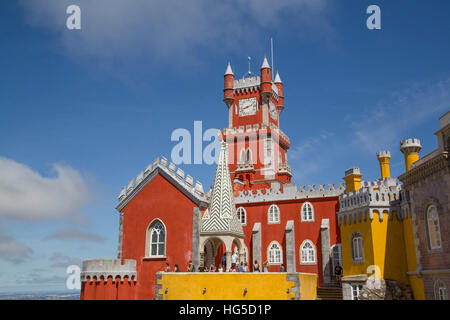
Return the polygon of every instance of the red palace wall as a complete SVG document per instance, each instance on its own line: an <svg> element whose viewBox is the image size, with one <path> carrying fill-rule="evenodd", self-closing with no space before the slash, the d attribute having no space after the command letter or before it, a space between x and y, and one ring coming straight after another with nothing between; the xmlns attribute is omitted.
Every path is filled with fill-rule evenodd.
<svg viewBox="0 0 450 320"><path fill-rule="evenodd" d="M175 263L184 271L188 262L192 257L192 233L193 211L196 204L162 176L158 173L130 202L123 210L124 214L122 254L123 259L136 259L137 279L136 298L141 299L153 298L155 290L155 273L164 269L167 262L173 268ZM147 229L152 221L158 218L165 225L166 233L166 258L144 258Z"/></svg>
<svg viewBox="0 0 450 320"><path fill-rule="evenodd" d="M294 220L296 272L317 273L319 276L319 284L323 284L320 229L322 219L329 219L330 227L330 247L337 243L340 243L339 229L337 225L336 213L338 210L338 197L323 198L292 200L276 202L236 205L236 209L241 206L245 208L247 215L247 224L243 227L245 235L245 241L249 254L249 263L254 261L252 254L252 230L255 223L261 222L261 253L262 261L258 261L261 266L264 260L268 260L267 251L269 245L272 241L276 241L283 247L283 263L286 269L286 253L285 228L288 220ZM300 264L300 247L305 239L311 240L315 244L316 250L316 259L317 263L313 265L304 265ZM302 204L308 200L314 206L314 222L302 222L300 212ZM276 204L280 210L280 224L268 224L268 210L271 204ZM269 265L269 272L279 272L281 266L277 265Z"/></svg>
<svg viewBox="0 0 450 320"><path fill-rule="evenodd" d="M134 299L136 295L135 294L136 282L132 281L128 281L128 277L125 277L123 281L120 280L120 277L116 277L114 284L111 275L105 282L103 278L99 281L95 278L92 282L89 280L82 283L80 298L80 300L125 300Z"/></svg>

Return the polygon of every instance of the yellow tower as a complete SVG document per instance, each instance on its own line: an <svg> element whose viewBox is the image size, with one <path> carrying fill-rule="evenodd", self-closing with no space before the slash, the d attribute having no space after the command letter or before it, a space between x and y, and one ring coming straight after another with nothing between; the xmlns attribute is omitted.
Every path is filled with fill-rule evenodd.
<svg viewBox="0 0 450 320"><path fill-rule="evenodd" d="M421 146L420 141L421 140L412 138L413 139L408 139L400 141L400 149L403 154L404 154L406 171L410 170L412 164L418 160L419 160L419 153L422 147Z"/></svg>
<svg viewBox="0 0 450 320"><path fill-rule="evenodd" d="M360 169L357 167L353 167L345 171L345 175L344 179L346 184L346 192L352 192L360 189L361 187L361 179L362 175L360 173Z"/></svg>
<svg viewBox="0 0 450 320"><path fill-rule="evenodd" d="M388 151L379 151L378 153L377 151L377 156L380 166L381 174L381 179L390 178L390 168L389 164L391 156L390 152Z"/></svg>

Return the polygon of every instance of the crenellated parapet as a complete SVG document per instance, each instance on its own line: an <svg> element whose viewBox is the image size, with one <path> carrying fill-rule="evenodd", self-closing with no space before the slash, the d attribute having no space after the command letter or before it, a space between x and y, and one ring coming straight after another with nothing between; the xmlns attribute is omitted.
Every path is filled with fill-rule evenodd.
<svg viewBox="0 0 450 320"><path fill-rule="evenodd" d="M335 197L340 195L345 191L345 187L343 183L341 183L336 187L332 184L324 185L326 184L302 186L298 187L294 184L283 186L283 190L278 186L274 184L270 189L262 189L250 191L244 190L240 192L239 196L235 197L235 203L238 204L249 203L266 202L299 199L330 197Z"/></svg>
<svg viewBox="0 0 450 320"><path fill-rule="evenodd" d="M185 175L184 171L180 168L177 168L171 161L170 164L165 157L161 157L161 159L157 158L142 171L138 174L136 178L131 180L126 187L123 187L118 197L118 201L119 203L116 208L120 211L157 173L162 173L165 177L169 178L187 194L194 199L206 205L207 200L207 196L204 191L202 183L198 181L194 181L193 177L189 175Z"/></svg>
<svg viewBox="0 0 450 320"><path fill-rule="evenodd" d="M244 94L254 92L256 92L260 90L261 80L260 76L256 76L254 77L250 77L234 80L234 94L238 95L240 94ZM271 86L272 90L272 94L276 101L278 101L279 97L279 90L277 86L276 86L273 82Z"/></svg>
<svg viewBox="0 0 450 320"><path fill-rule="evenodd" d="M239 135L246 136L260 136L272 134L276 135L284 146L288 148L290 147L290 139L281 129L271 122L270 122L269 126L263 124L261 125L257 124L223 129L222 132L226 135L241 136Z"/></svg>
<svg viewBox="0 0 450 320"><path fill-rule="evenodd" d="M117 277L120 277L120 281L124 281L124 278L127 277L128 281L132 281L136 282L137 278L136 265L136 260L128 259L123 260L121 259L97 259L93 260L89 260L83 261L82 270L80 277L81 282L94 282L107 281L108 277L112 277L112 281L115 282Z"/></svg>
<svg viewBox="0 0 450 320"><path fill-rule="evenodd" d="M388 213L390 219L392 219L392 214L395 210L398 219L402 219L402 214L400 208L401 199L404 194L402 191L402 187L395 178L388 178L369 182L362 182L362 186L360 189L350 192L346 192L339 196L340 211L337 213L339 225L344 224L350 224L365 221L368 219L373 220L373 213L378 212L380 221L383 221L383 213Z"/></svg>

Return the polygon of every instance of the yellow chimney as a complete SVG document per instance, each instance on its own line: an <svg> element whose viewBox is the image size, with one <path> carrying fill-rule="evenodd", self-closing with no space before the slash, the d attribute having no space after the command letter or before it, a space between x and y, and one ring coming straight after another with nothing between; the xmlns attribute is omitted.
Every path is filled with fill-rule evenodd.
<svg viewBox="0 0 450 320"><path fill-rule="evenodd" d="M418 139L405 139L407 140L402 140L400 143L400 149L403 154L404 154L406 171L410 170L412 164L418 160L419 160L419 153L422 147L421 148L420 140Z"/></svg>
<svg viewBox="0 0 450 320"><path fill-rule="evenodd" d="M379 151L381 152L377 152L377 156L380 166L381 174L381 179L390 178L390 168L389 164L391 156L390 152L388 151Z"/></svg>
<svg viewBox="0 0 450 320"><path fill-rule="evenodd" d="M362 175L360 173L360 169L357 167L353 167L345 171L345 175L344 179L346 184L346 192L352 192L360 189L361 187L361 179Z"/></svg>

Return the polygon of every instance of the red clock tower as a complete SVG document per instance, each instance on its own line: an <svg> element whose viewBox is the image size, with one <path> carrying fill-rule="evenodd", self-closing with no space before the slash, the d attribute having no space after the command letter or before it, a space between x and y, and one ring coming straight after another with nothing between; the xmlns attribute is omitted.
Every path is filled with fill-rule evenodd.
<svg viewBox="0 0 450 320"><path fill-rule="evenodd" d="M260 76L251 76L251 74L236 81L229 62L224 77L224 101L228 108L229 114L229 127L223 131L223 135L228 144L230 173L235 192L246 190L265 189L270 188L274 182L282 185L291 183L291 169L287 162L287 151L290 146L289 139L280 129L279 117L284 108L283 93L283 86L278 72L272 82L272 69L265 57L260 70Z"/></svg>

